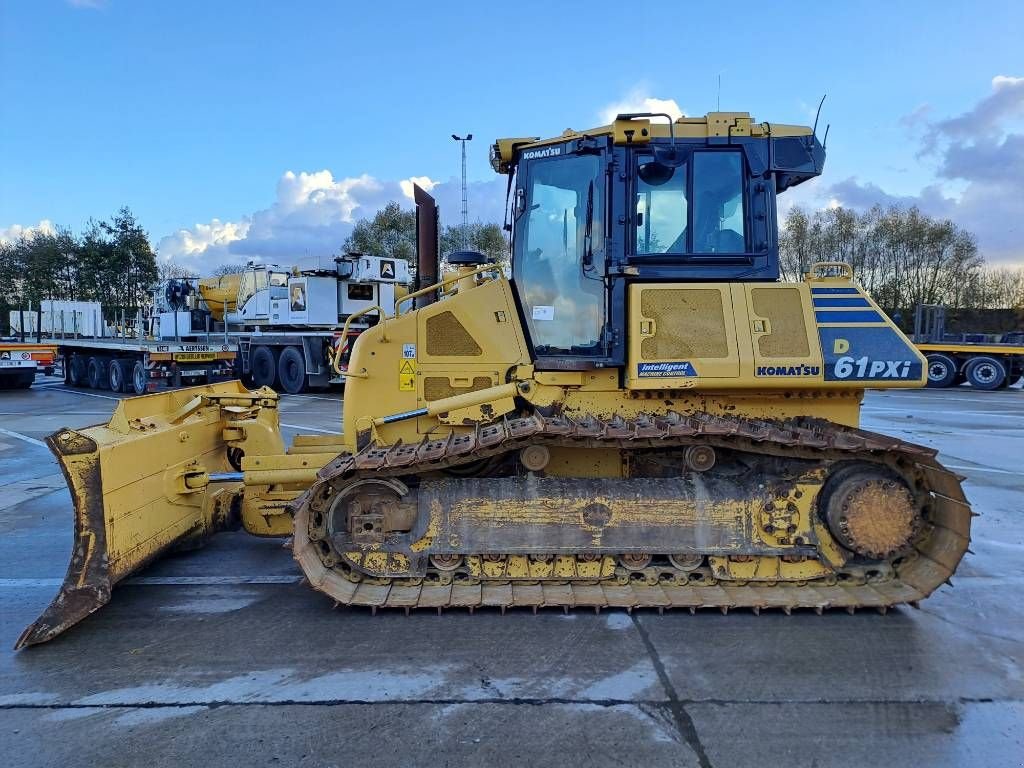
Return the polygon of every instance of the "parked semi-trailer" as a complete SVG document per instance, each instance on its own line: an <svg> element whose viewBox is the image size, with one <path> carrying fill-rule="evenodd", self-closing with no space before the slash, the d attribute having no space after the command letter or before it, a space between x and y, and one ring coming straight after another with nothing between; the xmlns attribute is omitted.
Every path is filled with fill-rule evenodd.
<svg viewBox="0 0 1024 768"><path fill-rule="evenodd" d="M1009 386L1024 376L1024 331L999 334L968 333L952 334L945 331L945 307L931 305L921 305L916 308L914 338L917 348L925 355L928 365L928 387L948 387L968 383L976 389L995 390Z"/></svg>

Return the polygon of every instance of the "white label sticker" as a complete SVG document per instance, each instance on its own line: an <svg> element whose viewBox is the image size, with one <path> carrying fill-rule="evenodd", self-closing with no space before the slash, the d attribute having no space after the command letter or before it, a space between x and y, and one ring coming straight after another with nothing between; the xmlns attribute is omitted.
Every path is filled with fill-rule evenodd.
<svg viewBox="0 0 1024 768"><path fill-rule="evenodd" d="M538 305L533 307L532 312L532 319L540 321L554 321L554 307L552 306Z"/></svg>
<svg viewBox="0 0 1024 768"><path fill-rule="evenodd" d="M416 345L407 343L403 345L403 359L416 359Z"/></svg>

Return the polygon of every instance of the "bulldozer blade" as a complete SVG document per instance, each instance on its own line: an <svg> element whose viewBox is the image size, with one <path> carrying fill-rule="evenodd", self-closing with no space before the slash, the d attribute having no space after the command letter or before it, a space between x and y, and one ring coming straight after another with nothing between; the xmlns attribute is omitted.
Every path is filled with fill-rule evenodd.
<svg viewBox="0 0 1024 768"><path fill-rule="evenodd" d="M57 595L40 615L18 638L15 649L49 641L109 602L114 585L169 550L199 545L209 536L234 524L230 504L213 498L207 480L209 474L230 471L220 406L196 399L208 395L249 394L237 381L122 400L107 424L79 430L62 429L46 438L68 484L74 508L74 539L67 573ZM226 491L225 500L231 495L226 484L216 485Z"/></svg>
<svg viewBox="0 0 1024 768"><path fill-rule="evenodd" d="M103 516L98 447L96 442L82 433L64 430L47 438L47 444L57 457L73 498L75 513L74 542L69 567L60 591L36 621L22 632L15 645L16 649L43 642L53 638L109 601L112 585L106 559L106 540ZM62 441L56 438L70 436Z"/></svg>

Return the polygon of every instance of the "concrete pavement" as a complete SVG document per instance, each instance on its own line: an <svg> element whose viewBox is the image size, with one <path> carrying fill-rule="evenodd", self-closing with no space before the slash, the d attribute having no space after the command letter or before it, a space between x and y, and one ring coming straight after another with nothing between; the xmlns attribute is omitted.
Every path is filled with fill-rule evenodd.
<svg viewBox="0 0 1024 768"><path fill-rule="evenodd" d="M82 426L106 419L114 396L71 392L55 381L27 392L0 392L0 462L7 482L0 503L0 751L10 765L184 766L247 765L349 766L554 764L684 766L1021 765L1024 758L1024 514L1020 507L1024 488L1024 394L1017 390L983 394L966 389L868 394L863 426L938 447L946 463L968 476L967 490L977 511L973 548L954 580L915 611L797 614L573 613L398 613L331 610L330 601L299 584L297 569L280 541L224 533L198 552L166 558L117 591L109 605L52 643L15 654L10 649L19 631L49 602L64 571L71 543L71 506L55 464L38 440L61 426ZM329 395L284 397L281 410L286 432L339 429L340 402Z"/></svg>

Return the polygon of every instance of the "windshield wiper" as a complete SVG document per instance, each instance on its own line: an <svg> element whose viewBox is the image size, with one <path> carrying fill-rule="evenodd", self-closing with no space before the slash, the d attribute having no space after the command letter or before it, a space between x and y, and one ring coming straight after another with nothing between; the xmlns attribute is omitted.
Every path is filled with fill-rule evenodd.
<svg viewBox="0 0 1024 768"><path fill-rule="evenodd" d="M593 180L591 180L588 187L588 192L586 206L585 233L584 246L584 254L582 263L585 270L592 266L593 262L593 258L592 245L594 184Z"/></svg>

